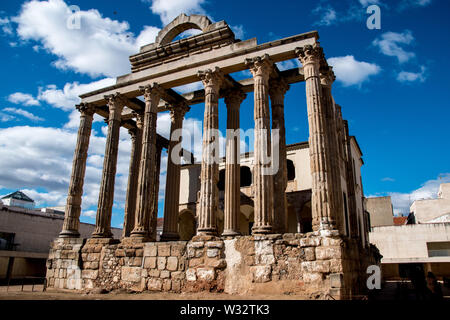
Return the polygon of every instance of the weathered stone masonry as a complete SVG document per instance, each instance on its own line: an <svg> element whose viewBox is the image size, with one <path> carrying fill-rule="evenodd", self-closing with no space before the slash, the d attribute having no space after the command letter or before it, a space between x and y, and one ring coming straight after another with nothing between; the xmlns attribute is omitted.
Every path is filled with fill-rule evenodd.
<svg viewBox="0 0 450 320"><path fill-rule="evenodd" d="M57 239L53 244L47 265L48 269L47 276L48 286L61 289L103 289L107 291L125 289L134 292L150 291L181 292L213 291L234 294L259 293L274 293L297 294L312 298L349 298L362 290L365 286L364 277L365 266L375 263L368 252L363 255L354 240L345 240L339 237L325 237L312 233L275 235L241 236L228 240L219 240L213 237L204 236L188 241L133 243L129 242L115 243L105 241L101 239L90 239L85 243L80 239ZM366 256L365 260L361 260L360 256Z"/></svg>

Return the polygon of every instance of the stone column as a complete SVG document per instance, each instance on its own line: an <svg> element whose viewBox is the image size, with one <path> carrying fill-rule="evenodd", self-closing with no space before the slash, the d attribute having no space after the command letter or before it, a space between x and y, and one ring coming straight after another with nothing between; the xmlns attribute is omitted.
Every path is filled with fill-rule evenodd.
<svg viewBox="0 0 450 320"><path fill-rule="evenodd" d="M345 226L343 200L343 195L341 183L341 162L342 164L340 145L340 136L338 128L338 120L336 116L336 110L334 100L332 96L332 85L335 79L335 75L331 67L327 66L320 67L320 79L322 87L322 91L323 105L325 110L329 151L328 155L330 160L330 167L331 171L330 178L332 188L331 190L330 199L332 219L335 221L336 225L341 231L345 231Z"/></svg>
<svg viewBox="0 0 450 320"><path fill-rule="evenodd" d="M273 64L270 60L268 55L248 60L246 60L246 63L253 75L254 79L254 103L255 139L254 153L255 157L254 174L254 225L251 231L255 234L264 234L272 232L273 202L273 176L268 171L271 163L264 163L272 156L271 143L270 118L269 95L269 79L270 75L273 70Z"/></svg>
<svg viewBox="0 0 450 320"><path fill-rule="evenodd" d="M132 144L127 191L124 218L123 234L122 237L129 237L131 232L134 228L135 216L137 193L137 189L139 173L139 168L142 144L143 113L135 113L136 117L136 128L129 129Z"/></svg>
<svg viewBox="0 0 450 320"><path fill-rule="evenodd" d="M310 160L312 179L312 197L311 201L312 211L312 222L314 231L320 231L324 234L329 234L328 230L334 229L334 221L331 214L331 193L332 193L330 164L326 120L326 109L323 103L319 69L320 62L323 57L323 53L318 43L313 46L308 45L303 48L297 48L296 52L303 66L305 76L307 104L309 128L309 142Z"/></svg>
<svg viewBox="0 0 450 320"><path fill-rule="evenodd" d="M163 241L179 240L178 227L179 198L180 196L180 178L181 156L180 154L175 154L174 147L181 142L181 138L179 141L174 140L174 131L181 130L185 114L191 109L185 104L180 105L170 107L171 125L171 129L170 140L168 150L168 158L166 184L164 211L164 218L163 233L161 237L162 242Z"/></svg>
<svg viewBox="0 0 450 320"><path fill-rule="evenodd" d="M198 210L198 224L197 235L217 235L217 223L216 218L218 207L218 189L217 185L219 178L218 162L219 156L219 152L218 129L219 125L218 118L218 108L219 92L223 79L223 75L218 67L214 70L201 71L198 75L202 81L205 88L205 107L204 118L203 141L202 149L201 182Z"/></svg>
<svg viewBox="0 0 450 320"><path fill-rule="evenodd" d="M157 143L154 164L155 162L154 179L155 179L154 188L152 192L152 200L153 206L152 213L150 219L150 241L157 241L157 231L158 207L159 197L160 179L161 159L162 151L163 147Z"/></svg>
<svg viewBox="0 0 450 320"><path fill-rule="evenodd" d="M272 130L278 129L279 133L278 150L273 149L275 153L277 150L279 154L279 168L273 179L274 206L273 219L273 231L276 233L285 233L288 229L288 223L287 200L286 194L287 182L287 169L286 146L286 136L284 112L284 98L286 93L289 89L289 86L284 79L278 79L270 82L270 87L269 92L272 105Z"/></svg>
<svg viewBox="0 0 450 320"><path fill-rule="evenodd" d="M76 146L73 161L71 178L68 192L67 203L65 209L65 217L60 237L79 237L79 219L81 211L81 207L87 157L93 119L94 112L95 110L93 106L88 104L80 104L77 107L81 114Z"/></svg>
<svg viewBox="0 0 450 320"><path fill-rule="evenodd" d="M154 167L155 166L156 140L157 109L161 95L161 89L157 84L153 84L140 88L144 94L145 102L144 125L143 129L142 146L139 173L136 209L135 216L135 226L131 233L131 237L141 241L147 241L149 238L149 226L150 218L154 205L153 195L155 186Z"/></svg>
<svg viewBox="0 0 450 320"><path fill-rule="evenodd" d="M342 123L342 138L344 158L345 164L346 176L348 212L349 220L350 237L357 239L359 236L358 217L357 213L356 196L355 173L352 159L351 148L351 140L349 134L348 122L341 119ZM337 111L340 110L340 106L336 105Z"/></svg>
<svg viewBox="0 0 450 320"><path fill-rule="evenodd" d="M108 125L105 154L101 184L100 188L98 206L96 220L96 227L92 235L95 238L112 238L111 227L111 220L114 195L114 188L117 162L119 138L121 123L121 116L124 105L124 103L119 94L104 97L107 101L109 110Z"/></svg>
<svg viewBox="0 0 450 320"><path fill-rule="evenodd" d="M223 236L235 236L240 234L239 227L240 201L240 138L239 131L235 130L240 130L240 105L247 95L241 90L231 90L224 99L227 107L227 131L230 130L232 132L227 132L226 149L226 173L225 184L224 227Z"/></svg>

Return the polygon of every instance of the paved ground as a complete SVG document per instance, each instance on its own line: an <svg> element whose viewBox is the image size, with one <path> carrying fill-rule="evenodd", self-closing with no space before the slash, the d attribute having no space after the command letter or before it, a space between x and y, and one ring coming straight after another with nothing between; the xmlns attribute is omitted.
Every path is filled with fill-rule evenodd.
<svg viewBox="0 0 450 320"><path fill-rule="evenodd" d="M120 292L115 292L108 294L87 294L68 292L63 292L50 289L43 292L43 285L35 285L34 288L30 285L25 285L22 292L22 286L12 286L8 288L5 286L0 286L0 300L302 300L306 297L297 295L277 295L263 294L241 295L216 294L212 293L184 293L180 294L166 293L148 293L132 294ZM370 300L418 300L410 282L395 282L391 281L385 283L383 289L372 293ZM450 289L442 286L443 290L444 298L450 301Z"/></svg>

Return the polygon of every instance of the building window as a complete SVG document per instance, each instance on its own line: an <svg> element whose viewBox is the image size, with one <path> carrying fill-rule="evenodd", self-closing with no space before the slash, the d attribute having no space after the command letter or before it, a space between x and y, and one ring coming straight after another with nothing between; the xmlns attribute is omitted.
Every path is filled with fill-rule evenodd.
<svg viewBox="0 0 450 320"><path fill-rule="evenodd" d="M450 242L427 242L428 256L431 257L449 257L450 255Z"/></svg>
<svg viewBox="0 0 450 320"><path fill-rule="evenodd" d="M287 160L287 173L288 181L292 181L295 180L295 168L294 164L292 160Z"/></svg>
<svg viewBox="0 0 450 320"><path fill-rule="evenodd" d="M244 187L251 186L252 182L252 175L251 170L249 167L245 166L241 166L240 169L240 187Z"/></svg>
<svg viewBox="0 0 450 320"><path fill-rule="evenodd" d="M15 234L13 233L0 232L0 250L5 250L10 251L15 249L14 242L14 240Z"/></svg>
<svg viewBox="0 0 450 320"><path fill-rule="evenodd" d="M350 235L349 226L348 207L347 200L347 196L345 192L343 192L344 211L345 229L346 235L348 236Z"/></svg>
<svg viewBox="0 0 450 320"><path fill-rule="evenodd" d="M225 171L226 173L225 169L221 170L220 169L219 176L219 180L217 186L219 190L219 191L223 191L225 188Z"/></svg>

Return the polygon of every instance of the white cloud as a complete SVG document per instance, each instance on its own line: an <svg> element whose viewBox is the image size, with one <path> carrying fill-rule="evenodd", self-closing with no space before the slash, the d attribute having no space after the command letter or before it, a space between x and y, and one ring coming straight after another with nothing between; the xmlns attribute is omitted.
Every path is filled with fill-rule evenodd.
<svg viewBox="0 0 450 320"><path fill-rule="evenodd" d="M245 34L244 28L243 25L238 25L236 26L230 26L230 27L235 34L236 39L243 39Z"/></svg>
<svg viewBox="0 0 450 320"><path fill-rule="evenodd" d="M138 52L140 47L146 42L150 43L154 41L158 29L153 27L144 27L143 31L137 38L130 32L128 23L105 18L95 9L77 12L80 18L80 29L67 28L68 21L71 21L72 13L66 3L62 0L53 0L41 1L33 0L24 3L18 16L12 19L18 24L17 32L20 38L25 41L31 40L39 42L42 47L58 57L53 65L60 69L68 69L87 74L94 77L102 75L112 77L130 72L128 57Z"/></svg>
<svg viewBox="0 0 450 320"><path fill-rule="evenodd" d="M16 119L16 117L9 114L6 114L2 112L0 112L0 122L8 122Z"/></svg>
<svg viewBox="0 0 450 320"><path fill-rule="evenodd" d="M81 216L83 216L91 218L96 218L96 211L94 210L89 210L85 211L82 211Z"/></svg>
<svg viewBox="0 0 450 320"><path fill-rule="evenodd" d="M395 179L394 179L390 177L384 177L386 178L382 178L381 181L386 182L395 182Z"/></svg>
<svg viewBox="0 0 450 320"><path fill-rule="evenodd" d="M73 110L75 105L80 103L79 95L109 86L114 85L117 80L110 78L106 78L104 79L86 84L81 84L77 82L70 83L66 83L63 89L58 89L56 85L49 85L44 88L40 88L39 91L38 99L46 102L54 107L59 108L65 111Z"/></svg>
<svg viewBox="0 0 450 320"><path fill-rule="evenodd" d="M429 180L422 184L421 187L409 193L389 192L388 191L387 195L391 196L395 214L400 214L400 213L404 215L409 213L410 207L413 201L417 200L426 199L432 199L437 198L437 194L439 189L439 185L443 183L450 183L450 173L442 174L436 179Z"/></svg>
<svg viewBox="0 0 450 320"><path fill-rule="evenodd" d="M21 104L25 106L36 106L40 105L39 101L32 96L32 95L19 92L11 94L8 98L8 101L15 104Z"/></svg>
<svg viewBox="0 0 450 320"><path fill-rule="evenodd" d="M415 40L410 30L407 30L402 33L391 32L387 32L381 35L381 37L376 39L372 42L373 45L379 48L380 52L388 56L396 57L399 63L404 63L415 57L415 53L404 50L400 45L409 45Z"/></svg>
<svg viewBox="0 0 450 320"><path fill-rule="evenodd" d="M29 193L41 203L49 206L56 205L64 205L67 193L71 173L73 154L78 133L61 129L23 126L0 129L0 168L0 188L35 190ZM83 209L97 204L103 163L91 160L92 157L103 157L106 138L97 136L93 132L90 143L83 198ZM125 200L131 143L128 134L121 134L119 148L115 193L115 201L122 204Z"/></svg>
<svg viewBox="0 0 450 320"><path fill-rule="evenodd" d="M202 82L199 81L197 82L190 83L182 86L171 88L175 91L181 94L186 93L204 89Z"/></svg>
<svg viewBox="0 0 450 320"><path fill-rule="evenodd" d="M12 35L13 33L13 29L10 20L7 18L0 18L0 26L3 32L4 33L8 35Z"/></svg>
<svg viewBox="0 0 450 320"><path fill-rule="evenodd" d="M144 28L139 35L136 40L136 45L139 50L142 46L150 44L154 42L160 30L161 29L151 26L144 26Z"/></svg>
<svg viewBox="0 0 450 320"><path fill-rule="evenodd" d="M416 82L414 81L424 82L426 79L426 72L427 70L425 66L421 66L421 71L416 73L412 72L401 71L397 76L397 80L400 82L407 83Z"/></svg>
<svg viewBox="0 0 450 320"><path fill-rule="evenodd" d="M326 6L319 5L319 6L315 8L312 12L312 13L321 17L319 21L314 24L314 25L323 26L328 26L336 22L337 22L337 12L330 5Z"/></svg>
<svg viewBox="0 0 450 320"><path fill-rule="evenodd" d="M17 108L5 108L1 111L6 112L16 114L24 117L30 120L38 122L39 121L43 121L44 119L33 114L25 110Z"/></svg>
<svg viewBox="0 0 450 320"><path fill-rule="evenodd" d="M432 2L432 0L402 0L397 8L401 11L411 8L424 7L430 5Z"/></svg>
<svg viewBox="0 0 450 320"><path fill-rule="evenodd" d="M204 4L206 0L152 0L152 4L150 8L154 14L159 15L164 26L168 24L181 13L184 13L188 15L193 14L205 14L205 10L202 8L202 4ZM150 3L150 0L145 1Z"/></svg>
<svg viewBox="0 0 450 320"><path fill-rule="evenodd" d="M289 69L296 68L300 67L301 64L299 60L297 59L293 59L291 60L287 60L280 62L276 63L276 64L280 71L288 70Z"/></svg>
<svg viewBox="0 0 450 320"><path fill-rule="evenodd" d="M381 68L377 64L360 61L355 60L354 56L350 55L346 56L329 58L328 61L329 65L333 67L337 80L345 86L360 85L364 82L369 80L370 76L376 75L381 72Z"/></svg>

